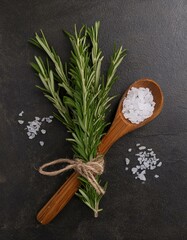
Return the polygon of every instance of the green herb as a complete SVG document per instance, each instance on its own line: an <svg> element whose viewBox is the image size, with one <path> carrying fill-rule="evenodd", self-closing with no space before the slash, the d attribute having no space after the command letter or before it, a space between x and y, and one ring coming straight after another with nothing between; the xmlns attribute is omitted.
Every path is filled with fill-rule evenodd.
<svg viewBox="0 0 187 240"><path fill-rule="evenodd" d="M71 138L66 139L72 143L73 150L76 158L80 158L86 162L96 157L98 146L104 133L104 129L108 123L105 121L106 113L110 106L110 101L113 99L109 95L112 86L117 78L116 71L126 54L126 50L123 50L122 47L114 51L107 74L107 76L101 75L101 65L103 58L102 53L98 45L98 35L100 24L100 22L96 22L93 27L89 27L83 26L78 33L75 25L75 30L74 34L66 33L71 43L72 47L71 56L69 64L62 64L60 57L48 43L42 31L40 36L36 33L34 38L30 40L30 42L43 50L47 55L46 61L44 62L41 57L35 57L35 63L31 64L37 73L44 86L36 86L43 91L45 97L46 97L53 103L54 107L58 110L58 114L54 114L56 118L62 122L71 134ZM85 178L81 177L80 178L82 185L77 194L83 202L93 210L95 215L96 216L101 209L99 209L99 203L102 197L95 190ZM61 89L65 90L66 94L62 97ZM100 177L98 176L96 181L100 182ZM49 65L53 63L54 66Z"/></svg>

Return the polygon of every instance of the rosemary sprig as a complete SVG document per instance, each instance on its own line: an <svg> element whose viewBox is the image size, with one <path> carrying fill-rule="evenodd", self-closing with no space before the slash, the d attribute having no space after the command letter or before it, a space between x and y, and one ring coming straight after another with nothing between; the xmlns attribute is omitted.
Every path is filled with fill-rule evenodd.
<svg viewBox="0 0 187 240"><path fill-rule="evenodd" d="M70 61L68 66L65 64L63 65L59 56L54 49L48 43L42 30L40 36L36 33L34 38L30 40L31 43L40 48L47 54L47 60L44 62L41 57L35 57L35 63L31 63L32 66L37 73L43 85L43 86L37 86L52 103L59 113L54 116L63 123L71 134L71 137L66 140L71 141L75 157L80 158L86 162L96 157L98 146L104 133L104 130L107 124L105 120L107 110L113 97L108 96L113 84L117 78L116 71L126 54L126 50L123 50L122 47L114 51L106 78L101 74L101 66L103 58L102 53L98 45L98 37L100 22L96 22L91 28L83 26L78 33L75 25L74 35L67 32L65 32L71 42L72 48ZM100 196L84 177L80 178L82 185L77 194L83 202L93 210L95 215L96 216L101 209L99 209L99 203L102 197ZM61 89L65 89L66 95L61 96ZM96 181L100 182L100 178L98 176ZM53 62L54 68L50 67Z"/></svg>

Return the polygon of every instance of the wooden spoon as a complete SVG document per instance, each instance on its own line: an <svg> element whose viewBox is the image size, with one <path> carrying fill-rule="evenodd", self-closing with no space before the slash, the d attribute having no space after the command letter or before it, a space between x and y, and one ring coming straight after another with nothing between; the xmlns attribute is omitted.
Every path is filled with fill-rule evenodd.
<svg viewBox="0 0 187 240"><path fill-rule="evenodd" d="M162 109L163 105L163 94L158 84L152 80L148 79L140 79L132 84L125 92L121 99L113 122L109 130L102 140L98 148L98 153L102 154L104 155L117 140L126 134L133 131L138 128L142 127L157 117L160 113ZM151 117L150 117L139 124L134 124L127 120L122 113L122 107L123 101L127 94L128 90L133 87L137 88L142 87L150 89L153 95L155 103L156 103L154 111ZM37 216L37 220L42 224L47 224L54 219L57 214L61 211L70 200L76 192L80 186L80 182L78 179L78 175L75 171L59 189L46 204L40 211Z"/></svg>

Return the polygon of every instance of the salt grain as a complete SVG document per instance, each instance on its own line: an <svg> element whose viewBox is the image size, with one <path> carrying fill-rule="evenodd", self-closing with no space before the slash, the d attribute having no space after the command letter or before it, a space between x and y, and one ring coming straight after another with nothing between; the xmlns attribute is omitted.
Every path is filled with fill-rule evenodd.
<svg viewBox="0 0 187 240"><path fill-rule="evenodd" d="M19 114L20 117L22 117L24 112L25 111L21 111Z"/></svg>
<svg viewBox="0 0 187 240"><path fill-rule="evenodd" d="M18 122L21 126L24 122L23 120L18 120Z"/></svg>
<svg viewBox="0 0 187 240"><path fill-rule="evenodd" d="M150 170L154 170L156 167L157 166L150 166Z"/></svg>
<svg viewBox="0 0 187 240"><path fill-rule="evenodd" d="M137 175L138 178L143 181L146 181L146 176L145 178L146 171L145 170L143 171Z"/></svg>
<svg viewBox="0 0 187 240"><path fill-rule="evenodd" d="M41 131L42 134L45 134L46 132L45 128L44 130L43 128Z"/></svg>
<svg viewBox="0 0 187 240"><path fill-rule="evenodd" d="M159 175L155 174L157 175L154 175L155 178L159 178Z"/></svg>
<svg viewBox="0 0 187 240"><path fill-rule="evenodd" d="M140 148L139 146L139 150L143 150L147 148L145 146L141 146Z"/></svg>
<svg viewBox="0 0 187 240"><path fill-rule="evenodd" d="M46 118L46 122L49 123L53 122L52 121L52 119L50 118Z"/></svg>
<svg viewBox="0 0 187 240"><path fill-rule="evenodd" d="M136 173L138 169L134 167L134 168L131 169L132 173L135 174Z"/></svg>
<svg viewBox="0 0 187 240"><path fill-rule="evenodd" d="M132 152L132 148L130 148L129 147L128 152Z"/></svg>
<svg viewBox="0 0 187 240"><path fill-rule="evenodd" d="M159 162L157 165L157 167L161 167L162 166L162 162Z"/></svg>
<svg viewBox="0 0 187 240"><path fill-rule="evenodd" d="M31 133L29 137L29 139L31 139L35 138L35 134Z"/></svg>
<svg viewBox="0 0 187 240"><path fill-rule="evenodd" d="M38 143L42 146L44 146L44 142L42 141L41 141Z"/></svg>
<svg viewBox="0 0 187 240"><path fill-rule="evenodd" d="M127 165L129 165L130 161L130 159L129 158L125 158L126 164Z"/></svg>

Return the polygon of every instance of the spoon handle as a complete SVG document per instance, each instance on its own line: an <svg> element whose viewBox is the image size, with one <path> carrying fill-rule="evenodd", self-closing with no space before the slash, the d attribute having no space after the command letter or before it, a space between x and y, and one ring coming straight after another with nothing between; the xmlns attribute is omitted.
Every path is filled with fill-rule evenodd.
<svg viewBox="0 0 187 240"><path fill-rule="evenodd" d="M78 178L79 174L78 175L75 171L57 191L51 198L44 206L39 212L37 215L37 219L40 223L44 225L47 224L53 220L57 215L66 205L71 199L77 191L80 185L80 182Z"/></svg>
<svg viewBox="0 0 187 240"><path fill-rule="evenodd" d="M57 191L52 197L44 206L39 212L37 215L37 220L42 224L47 224L54 219L57 214L62 210L74 195L77 191L80 185L80 182L78 178L79 174L78 175L75 171ZM100 154L104 155L117 140L128 132L128 126L125 126L124 121L123 123L122 119L119 114L116 114L116 116L108 132L103 138L99 146L98 151Z"/></svg>

